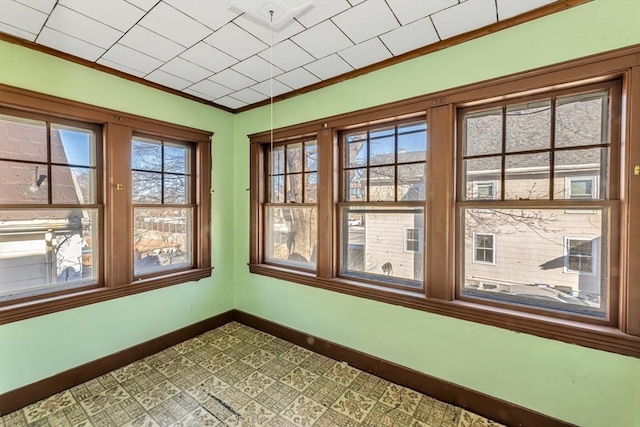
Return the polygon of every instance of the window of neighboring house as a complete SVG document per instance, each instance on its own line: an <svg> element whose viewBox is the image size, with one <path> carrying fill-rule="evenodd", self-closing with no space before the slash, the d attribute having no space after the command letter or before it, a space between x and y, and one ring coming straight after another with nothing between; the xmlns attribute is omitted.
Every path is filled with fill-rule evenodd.
<svg viewBox="0 0 640 427"><path fill-rule="evenodd" d="M267 201L264 206L265 212L267 236L266 247L266 261L276 264L281 264L309 270L315 270L318 237L317 222L318 148L315 139L278 144L266 151L268 167L265 186L268 190Z"/></svg>
<svg viewBox="0 0 640 427"><path fill-rule="evenodd" d="M12 88L0 87L0 100L11 103L11 108L0 107L0 323L17 320L210 276L210 133L106 110ZM73 116L74 120L59 118L61 110Z"/></svg>
<svg viewBox="0 0 640 427"><path fill-rule="evenodd" d="M102 134L101 126L56 119L44 115L26 114L15 111L7 111L0 115L0 267L0 302L74 288L97 284L99 280L100 241L101 181L100 151Z"/></svg>
<svg viewBox="0 0 640 427"><path fill-rule="evenodd" d="M495 240L496 236L493 234L485 234L475 233L473 237L473 263L495 264Z"/></svg>
<svg viewBox="0 0 640 427"><path fill-rule="evenodd" d="M473 181L473 199L492 200L496 198L496 191L497 185L496 181Z"/></svg>
<svg viewBox="0 0 640 427"><path fill-rule="evenodd" d="M565 248L564 271L568 273L593 274L595 273L596 264L595 266L597 245L595 239L583 238L565 238Z"/></svg>
<svg viewBox="0 0 640 427"><path fill-rule="evenodd" d="M404 252L422 252L422 237L421 239L422 230L419 228L404 228Z"/></svg>
<svg viewBox="0 0 640 427"><path fill-rule="evenodd" d="M613 143L610 135L611 106L620 101L618 85L607 83L540 95L523 103L517 99L460 110L459 117L461 122L460 145L461 154L460 179L468 183L478 175L495 179L498 185L495 200L485 201L469 190L471 186L463 185L467 190L457 196L461 219L459 232L463 239L465 249L460 251L462 271L459 298L480 298L493 301L588 315L597 318L608 318L610 311L608 289L610 267L588 280L580 280L578 276L564 274L565 270L593 273L593 251L610 255L611 236L616 235L618 226L609 201L618 199L617 183L611 180L611 170L617 170L617 145ZM486 270L481 264L495 262L494 244L496 235L500 235L503 258L500 269ZM486 281L501 284L494 289L478 289L477 277ZM600 192L596 191L595 182L605 183ZM580 176L570 177L565 176L579 171ZM563 235L575 236L565 242Z"/></svg>
<svg viewBox="0 0 640 427"><path fill-rule="evenodd" d="M132 173L132 193L134 228L134 273L135 277L171 270L191 268L193 259L193 224L196 205L193 202L193 177L192 173L193 151L189 145L168 140L135 135L131 143Z"/></svg>
<svg viewBox="0 0 640 427"><path fill-rule="evenodd" d="M346 131L340 136L342 190L341 195L341 275L393 286L408 287L419 289L423 287L424 259L419 250L419 235L411 233L411 239L406 240L405 228L415 230L424 228L424 202L426 198L426 165L427 151L426 122L416 120ZM349 219L357 215L362 217L363 227L349 227ZM359 188L363 191L356 195L352 193L352 188Z"/></svg>

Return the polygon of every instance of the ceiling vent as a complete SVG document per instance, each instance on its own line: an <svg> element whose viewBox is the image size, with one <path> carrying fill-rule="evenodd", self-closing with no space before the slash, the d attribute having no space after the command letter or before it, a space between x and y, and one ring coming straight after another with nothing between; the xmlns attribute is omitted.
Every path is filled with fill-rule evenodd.
<svg viewBox="0 0 640 427"><path fill-rule="evenodd" d="M234 8L246 13L259 21L264 23L273 28L280 28L296 15L311 6L313 0L229 0L229 4Z"/></svg>

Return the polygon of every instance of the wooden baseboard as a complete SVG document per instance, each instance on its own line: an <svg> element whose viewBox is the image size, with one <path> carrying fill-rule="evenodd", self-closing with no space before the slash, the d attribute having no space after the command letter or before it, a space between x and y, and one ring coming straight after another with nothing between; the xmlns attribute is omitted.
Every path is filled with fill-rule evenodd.
<svg viewBox="0 0 640 427"><path fill-rule="evenodd" d="M237 310L231 310L118 352L101 358L0 395L0 415L4 415L136 361L234 320L243 324L275 336L336 360L344 361L352 366L387 380L412 389L444 402L461 407L475 413L508 426L527 427L564 427L572 425L511 403L422 373L281 325L259 317Z"/></svg>
<svg viewBox="0 0 640 427"><path fill-rule="evenodd" d="M324 340L235 309L234 314L235 321L267 333L336 360L343 361L356 368L370 373L379 377L422 393L444 402L457 406L508 426L521 427L565 427L573 425L562 421L497 398L472 390L349 348Z"/></svg>
<svg viewBox="0 0 640 427"><path fill-rule="evenodd" d="M231 310L142 343L73 368L44 379L13 390L0 395L0 416L5 415L40 400L100 376L138 360L156 353L181 342L228 323L234 319L234 311Z"/></svg>

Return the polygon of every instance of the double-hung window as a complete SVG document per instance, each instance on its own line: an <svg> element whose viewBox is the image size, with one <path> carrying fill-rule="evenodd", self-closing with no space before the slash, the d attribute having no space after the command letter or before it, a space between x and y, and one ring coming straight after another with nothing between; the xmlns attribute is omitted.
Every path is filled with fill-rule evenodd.
<svg viewBox="0 0 640 427"><path fill-rule="evenodd" d="M459 140L459 179L462 183L458 197L461 245L459 297L540 308L607 319L614 308L609 301L616 291L610 288L613 273L605 261L615 259L615 244L611 237L617 235L618 219L615 214L619 187L615 178L619 159L615 125L611 119L612 105L620 104L620 86L614 82L543 94L521 101L507 101L465 109L459 112L460 131ZM486 200L469 191L477 178L495 180L498 184L496 200ZM494 260L489 238L486 231L500 238L501 258ZM483 281L500 284L490 290L477 285ZM483 264L495 262L497 268L487 269ZM571 274L566 272L590 273L590 276ZM604 264L594 265L598 259Z"/></svg>
<svg viewBox="0 0 640 427"><path fill-rule="evenodd" d="M17 89L1 86L0 91L0 323L3 323L206 277L211 274L210 235L210 133L129 115Z"/></svg>

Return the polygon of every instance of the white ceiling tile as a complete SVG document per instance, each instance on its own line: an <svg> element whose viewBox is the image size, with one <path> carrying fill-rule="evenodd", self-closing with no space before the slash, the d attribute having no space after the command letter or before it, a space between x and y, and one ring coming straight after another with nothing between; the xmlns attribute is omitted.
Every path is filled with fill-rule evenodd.
<svg viewBox="0 0 640 427"><path fill-rule="evenodd" d="M164 3L160 3L139 21L140 25L159 34L173 41L188 48L211 34L212 30L204 25L189 17L180 11Z"/></svg>
<svg viewBox="0 0 640 427"><path fill-rule="evenodd" d="M65 7L57 5L47 20L46 27L50 28L95 45L107 49L111 46L122 36L122 32Z"/></svg>
<svg viewBox="0 0 640 427"><path fill-rule="evenodd" d="M305 29L301 24L294 20L282 27L277 29L274 28L272 33L269 27L244 13L243 15L234 20L233 22L262 41L267 45L276 44L294 35L299 33Z"/></svg>
<svg viewBox="0 0 640 427"><path fill-rule="evenodd" d="M343 11L351 7L351 5L345 0L323 0L321 1L316 1L307 9L298 16L295 19L308 28L334 16Z"/></svg>
<svg viewBox="0 0 640 427"><path fill-rule="evenodd" d="M212 75L213 72L179 57L176 57L162 66L160 70L180 77L193 83L204 79Z"/></svg>
<svg viewBox="0 0 640 427"><path fill-rule="evenodd" d="M107 60L103 58L98 59L97 63L116 70L138 77L143 77L148 74L140 71L121 64Z"/></svg>
<svg viewBox="0 0 640 427"><path fill-rule="evenodd" d="M20 30L35 34L39 33L47 18L47 14L13 1L0 0L2 1L1 5L0 22L11 26Z"/></svg>
<svg viewBox="0 0 640 427"><path fill-rule="evenodd" d="M253 103L261 101L268 98L267 96L260 93L254 90L249 88L245 88L240 91L233 93L233 97L241 101L249 103Z"/></svg>
<svg viewBox="0 0 640 427"><path fill-rule="evenodd" d="M8 34L21 38L31 41L35 41L37 35L33 33L25 31L19 28L17 28L2 22L0 22L0 32Z"/></svg>
<svg viewBox="0 0 640 427"><path fill-rule="evenodd" d="M191 89L191 88L188 87L184 89L183 88L182 92L189 94L198 98L203 99L209 101L213 101L214 97L207 95Z"/></svg>
<svg viewBox="0 0 640 427"><path fill-rule="evenodd" d="M405 25L449 7L458 4L458 0L431 0L427 1L405 0L387 0L388 4L401 24Z"/></svg>
<svg viewBox="0 0 640 427"><path fill-rule="evenodd" d="M281 69L287 71L313 61L315 58L291 41L290 40L286 40L274 46L273 49L268 49L260 53L259 56L268 61L272 59L274 64Z"/></svg>
<svg viewBox="0 0 640 427"><path fill-rule="evenodd" d="M365 0L348 0L350 4L354 6L359 4L363 2Z"/></svg>
<svg viewBox="0 0 640 427"><path fill-rule="evenodd" d="M132 68L145 75L149 73L162 65L162 61L125 46L118 43L109 49L102 57L102 59L119 64L124 67Z"/></svg>
<svg viewBox="0 0 640 427"><path fill-rule="evenodd" d="M149 30L138 25L136 25L123 36L119 43L154 57L163 61L167 61L176 56L184 51L184 47Z"/></svg>
<svg viewBox="0 0 640 427"><path fill-rule="evenodd" d="M321 58L353 45L353 43L347 38L343 32L330 21L325 21L293 37L292 40L298 45L311 54L316 58Z"/></svg>
<svg viewBox="0 0 640 427"><path fill-rule="evenodd" d="M281 74L282 70L275 66L271 66L268 61L265 60L258 56L253 56L231 67L232 69L249 77L258 82L269 79L272 75L275 76Z"/></svg>
<svg viewBox="0 0 640 427"><path fill-rule="evenodd" d="M312 63L308 64L304 67L306 69L321 79L325 80L335 76L349 72L354 69L340 57L336 54L334 54L318 60Z"/></svg>
<svg viewBox="0 0 640 427"><path fill-rule="evenodd" d="M186 14L192 18L202 23L213 30L217 30L227 23L237 17L240 13L232 10L226 1L200 0L165 0L165 2Z"/></svg>
<svg viewBox="0 0 640 427"><path fill-rule="evenodd" d="M374 63L380 62L393 56L380 40L380 39L376 37L367 41L351 47L337 53L354 68L361 68Z"/></svg>
<svg viewBox="0 0 640 427"><path fill-rule="evenodd" d="M529 11L543 6L555 2L555 0L521 0L517 1L509 0L497 0L498 20L504 20L509 18Z"/></svg>
<svg viewBox="0 0 640 427"><path fill-rule="evenodd" d="M218 72L238 62L238 60L211 46L204 42L200 42L181 54L180 57L214 72Z"/></svg>
<svg viewBox="0 0 640 427"><path fill-rule="evenodd" d="M298 89L307 86L311 85L320 81L320 79L305 69L301 67L302 68L297 68L288 72L278 76L276 79L295 89Z"/></svg>
<svg viewBox="0 0 640 427"><path fill-rule="evenodd" d="M214 82L210 80L204 80L189 86L188 89L204 94L208 96L212 99L222 97L227 95L233 92L234 90Z"/></svg>
<svg viewBox="0 0 640 427"><path fill-rule="evenodd" d="M214 103L233 109L241 108L249 104L245 103L247 102L243 102L231 97L227 96L215 100Z"/></svg>
<svg viewBox="0 0 640 427"><path fill-rule="evenodd" d="M257 82L231 69L226 69L219 73L218 73L208 79L222 85L226 86L235 90L239 90L251 86Z"/></svg>
<svg viewBox="0 0 640 427"><path fill-rule="evenodd" d="M145 79L159 84L165 86L173 88L177 90L181 90L192 84L190 82L173 75L160 70L156 70L146 76Z"/></svg>
<svg viewBox="0 0 640 427"><path fill-rule="evenodd" d="M356 6L332 18L332 21L356 44L389 31L399 26L398 22L385 1L375 0L370 0Z"/></svg>
<svg viewBox="0 0 640 427"><path fill-rule="evenodd" d="M273 79L273 87L273 89L271 85L272 81L268 80L257 84L250 88L261 93L269 98L272 93L274 97L284 93L291 92L292 88L282 83L277 80ZM271 92L272 88L274 92Z"/></svg>
<svg viewBox="0 0 640 427"><path fill-rule="evenodd" d="M125 0L128 2L145 11L148 11L154 7L159 1L160 0Z"/></svg>
<svg viewBox="0 0 640 427"><path fill-rule="evenodd" d="M106 50L94 45L49 28L45 27L40 33L36 41L38 43L69 54L91 61L97 60Z"/></svg>
<svg viewBox="0 0 640 427"><path fill-rule="evenodd" d="M380 37L383 42L392 53L396 56L404 53L440 41L430 18L426 17L382 35Z"/></svg>
<svg viewBox="0 0 640 427"><path fill-rule="evenodd" d="M244 30L233 23L229 23L214 33L203 41L238 59L242 60L263 50L269 46L262 42Z"/></svg>
<svg viewBox="0 0 640 427"><path fill-rule="evenodd" d="M41 12L48 14L51 12L56 3L56 0L14 0L25 5L31 8L36 9ZM2 6L4 7L5 2ZM4 14L4 9L3 12Z"/></svg>
<svg viewBox="0 0 640 427"><path fill-rule="evenodd" d="M449 38L496 22L496 15L495 2L492 0L468 0L462 3L434 14L431 17L438 33L441 39Z"/></svg>
<svg viewBox="0 0 640 427"><path fill-rule="evenodd" d="M144 14L142 10L123 0L93 0L89 1L83 0L60 0L59 4L105 24L123 32L127 32Z"/></svg>

